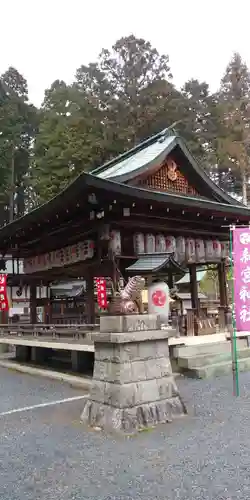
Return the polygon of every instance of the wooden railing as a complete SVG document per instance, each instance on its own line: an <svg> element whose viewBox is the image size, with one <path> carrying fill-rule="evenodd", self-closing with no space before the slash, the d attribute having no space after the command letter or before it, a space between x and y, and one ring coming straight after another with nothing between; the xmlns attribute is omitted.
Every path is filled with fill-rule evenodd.
<svg viewBox="0 0 250 500"><path fill-rule="evenodd" d="M85 337L89 333L99 330L99 324L65 325L43 324L42 323L34 324L28 324L0 324L0 338L6 336L44 337L49 338L55 339L62 338L71 338L80 339Z"/></svg>
<svg viewBox="0 0 250 500"><path fill-rule="evenodd" d="M186 333L188 336L197 335L206 335L216 333L217 329L216 318L208 317L205 311L199 310L199 315L195 309L191 309L187 311L186 328Z"/></svg>

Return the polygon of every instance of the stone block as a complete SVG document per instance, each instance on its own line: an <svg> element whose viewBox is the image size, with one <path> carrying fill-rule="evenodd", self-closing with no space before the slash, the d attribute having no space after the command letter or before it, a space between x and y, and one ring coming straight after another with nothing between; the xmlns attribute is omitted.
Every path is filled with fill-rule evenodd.
<svg viewBox="0 0 250 500"><path fill-rule="evenodd" d="M100 317L100 333L113 333L134 332L141 331L156 330L160 329L161 325L160 321L159 316L152 314L144 314L140 315L134 315L112 316L106 315Z"/></svg>
<svg viewBox="0 0 250 500"><path fill-rule="evenodd" d="M114 359L114 349L118 346L114 346L111 344L102 344L96 343L95 348L95 361L113 361Z"/></svg>
<svg viewBox="0 0 250 500"><path fill-rule="evenodd" d="M136 397L135 406L137 403L137 405L151 402L159 400L159 392L156 378L152 380L147 380L142 382L138 382L136 385Z"/></svg>
<svg viewBox="0 0 250 500"><path fill-rule="evenodd" d="M130 376L133 382L139 382L144 381L148 379L147 373L146 362L145 360L140 360L136 361L133 361L131 364L131 369Z"/></svg>
<svg viewBox="0 0 250 500"><path fill-rule="evenodd" d="M161 358L157 358L155 361L155 362L159 369L161 374L161 377L165 377L171 375L172 373L171 363L169 358L165 358L163 357Z"/></svg>
<svg viewBox="0 0 250 500"><path fill-rule="evenodd" d="M83 422L93 426L97 426L112 432L113 431L121 431L127 433L131 433L141 429L151 427L161 423L171 422L174 417L184 416L185 412L179 399L177 398L172 398L170 399L149 403L131 408L116 408L94 402L96 401L85 400L81 418Z"/></svg>
<svg viewBox="0 0 250 500"><path fill-rule="evenodd" d="M130 362L136 360L140 359L139 356L138 347L138 343L128 343L124 344L117 344L113 346L112 357L112 361L118 363Z"/></svg>
<svg viewBox="0 0 250 500"><path fill-rule="evenodd" d="M144 362L146 374L146 379L148 380L157 379L161 377L162 368L161 367L157 362L157 360L153 359L148 359L144 361Z"/></svg>
<svg viewBox="0 0 250 500"><path fill-rule="evenodd" d="M155 342L155 353L157 358L165 357L168 358L169 356L169 348L168 344L165 339L163 340L159 340Z"/></svg>
<svg viewBox="0 0 250 500"><path fill-rule="evenodd" d="M124 317L122 316L113 316L105 315L100 317L100 333L117 333L124 332Z"/></svg>
<svg viewBox="0 0 250 500"><path fill-rule="evenodd" d="M138 343L138 353L139 359L145 359L143 360L150 359L155 359L156 357L156 353L155 342L151 341L144 341L146 342L142 342Z"/></svg>
<svg viewBox="0 0 250 500"><path fill-rule="evenodd" d="M162 377L157 380L158 391L159 395L159 399L167 399L172 397L173 393L173 377Z"/></svg>
<svg viewBox="0 0 250 500"><path fill-rule="evenodd" d="M135 406L137 403L138 391L137 384L135 383L124 384L124 385L106 382L105 389L104 402L109 405L119 408L129 408Z"/></svg>
<svg viewBox="0 0 250 500"><path fill-rule="evenodd" d="M143 314L141 315L128 315L124 316L124 322L123 326L124 328L123 332L128 332L149 331L158 330L161 328L161 324L160 319L158 315L150 314Z"/></svg>
<svg viewBox="0 0 250 500"><path fill-rule="evenodd" d="M90 395L91 400L98 402L103 403L105 402L106 394L105 388L106 382L93 379L92 381Z"/></svg>
<svg viewBox="0 0 250 500"><path fill-rule="evenodd" d="M110 369L109 367L110 363L110 361L101 361L97 360L94 365L94 367L93 378L96 380L103 380L107 379Z"/></svg>
<svg viewBox="0 0 250 500"><path fill-rule="evenodd" d="M92 339L95 345L99 343L104 344L110 344L108 343L114 344L137 343L139 342L150 341L154 342L158 340L166 340L171 337L174 330L166 330L156 330L136 331L112 333L108 332L98 333L92 333Z"/></svg>

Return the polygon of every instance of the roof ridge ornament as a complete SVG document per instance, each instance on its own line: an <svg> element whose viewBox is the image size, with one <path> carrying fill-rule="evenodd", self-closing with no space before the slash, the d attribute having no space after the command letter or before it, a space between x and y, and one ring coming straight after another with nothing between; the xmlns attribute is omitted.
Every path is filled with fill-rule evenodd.
<svg viewBox="0 0 250 500"><path fill-rule="evenodd" d="M162 143L167 138L178 135L177 131L175 129L176 125L178 125L181 121L182 120L177 120L179 121L176 121L168 127L162 130L162 131L160 134L160 136L158 142Z"/></svg>

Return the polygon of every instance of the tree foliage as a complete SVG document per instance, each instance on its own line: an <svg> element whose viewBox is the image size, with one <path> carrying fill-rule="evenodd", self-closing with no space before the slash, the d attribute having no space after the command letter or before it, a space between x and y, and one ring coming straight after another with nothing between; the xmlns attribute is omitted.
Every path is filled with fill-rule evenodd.
<svg viewBox="0 0 250 500"><path fill-rule="evenodd" d="M249 181L249 156L250 136L249 132L250 122L250 74L246 65L242 60L240 55L235 53L227 68L221 82L221 86L218 95L218 115L221 126L221 132L218 145L218 150L221 161L227 167L228 173L232 180L234 192L241 194L246 205L248 196L247 190Z"/></svg>
<svg viewBox="0 0 250 500"><path fill-rule="evenodd" d="M63 81L57 80L46 90L41 108L37 110L29 104L27 82L15 68L11 68L0 78L0 212L1 224L6 219L1 210L7 210L11 191L15 191L15 214L22 214L27 206L27 196L30 203L41 203L53 197L81 172L93 169L159 131L176 123L175 129L185 139L190 150L215 182L233 195L242 196L247 203L249 179L249 120L250 80L248 68L236 53L229 63L217 92L212 94L207 83L193 79L186 82L181 89L175 88L168 55L160 53L147 41L131 35L120 39L109 49L103 49L96 61L78 68L73 82L70 86ZM14 187L12 176L14 159Z"/></svg>
<svg viewBox="0 0 250 500"><path fill-rule="evenodd" d="M10 67L0 78L0 96L1 100L0 111L0 156L1 160L0 167L1 186L0 197L0 221L2 225L9 220L10 216L23 214L25 210L26 178L30 164L31 148L31 142L35 135L37 119L36 114L36 110L33 105L28 104L28 93L26 80L20 75L16 69ZM13 209L14 213L10 215L10 210L11 200L13 200Z"/></svg>

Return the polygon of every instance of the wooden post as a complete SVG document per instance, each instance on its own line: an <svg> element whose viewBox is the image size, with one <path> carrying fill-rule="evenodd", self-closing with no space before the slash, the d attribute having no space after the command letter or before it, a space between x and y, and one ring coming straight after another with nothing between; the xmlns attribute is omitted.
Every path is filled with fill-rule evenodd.
<svg viewBox="0 0 250 500"><path fill-rule="evenodd" d="M194 264L189 265L190 281L191 303L192 306L193 316L193 333L194 335L198 335L198 324L199 308L198 289L197 280L196 269L196 265Z"/></svg>
<svg viewBox="0 0 250 500"><path fill-rule="evenodd" d="M90 324L94 324L95 322L95 307L94 286L94 278L92 273L89 273L86 279L87 292L86 295L87 323Z"/></svg>
<svg viewBox="0 0 250 500"><path fill-rule="evenodd" d="M37 286L36 288L36 283L31 283L30 286L30 322L31 324L35 324L37 323L36 304L36 292Z"/></svg>
<svg viewBox="0 0 250 500"><path fill-rule="evenodd" d="M219 291L220 296L219 317L219 328L224 331L226 324L226 316L228 305L227 287L226 282L226 270L225 261L221 261L218 265L217 267L218 271Z"/></svg>
<svg viewBox="0 0 250 500"><path fill-rule="evenodd" d="M168 276L168 285L170 290L174 288L173 275L172 271L169 271Z"/></svg>

